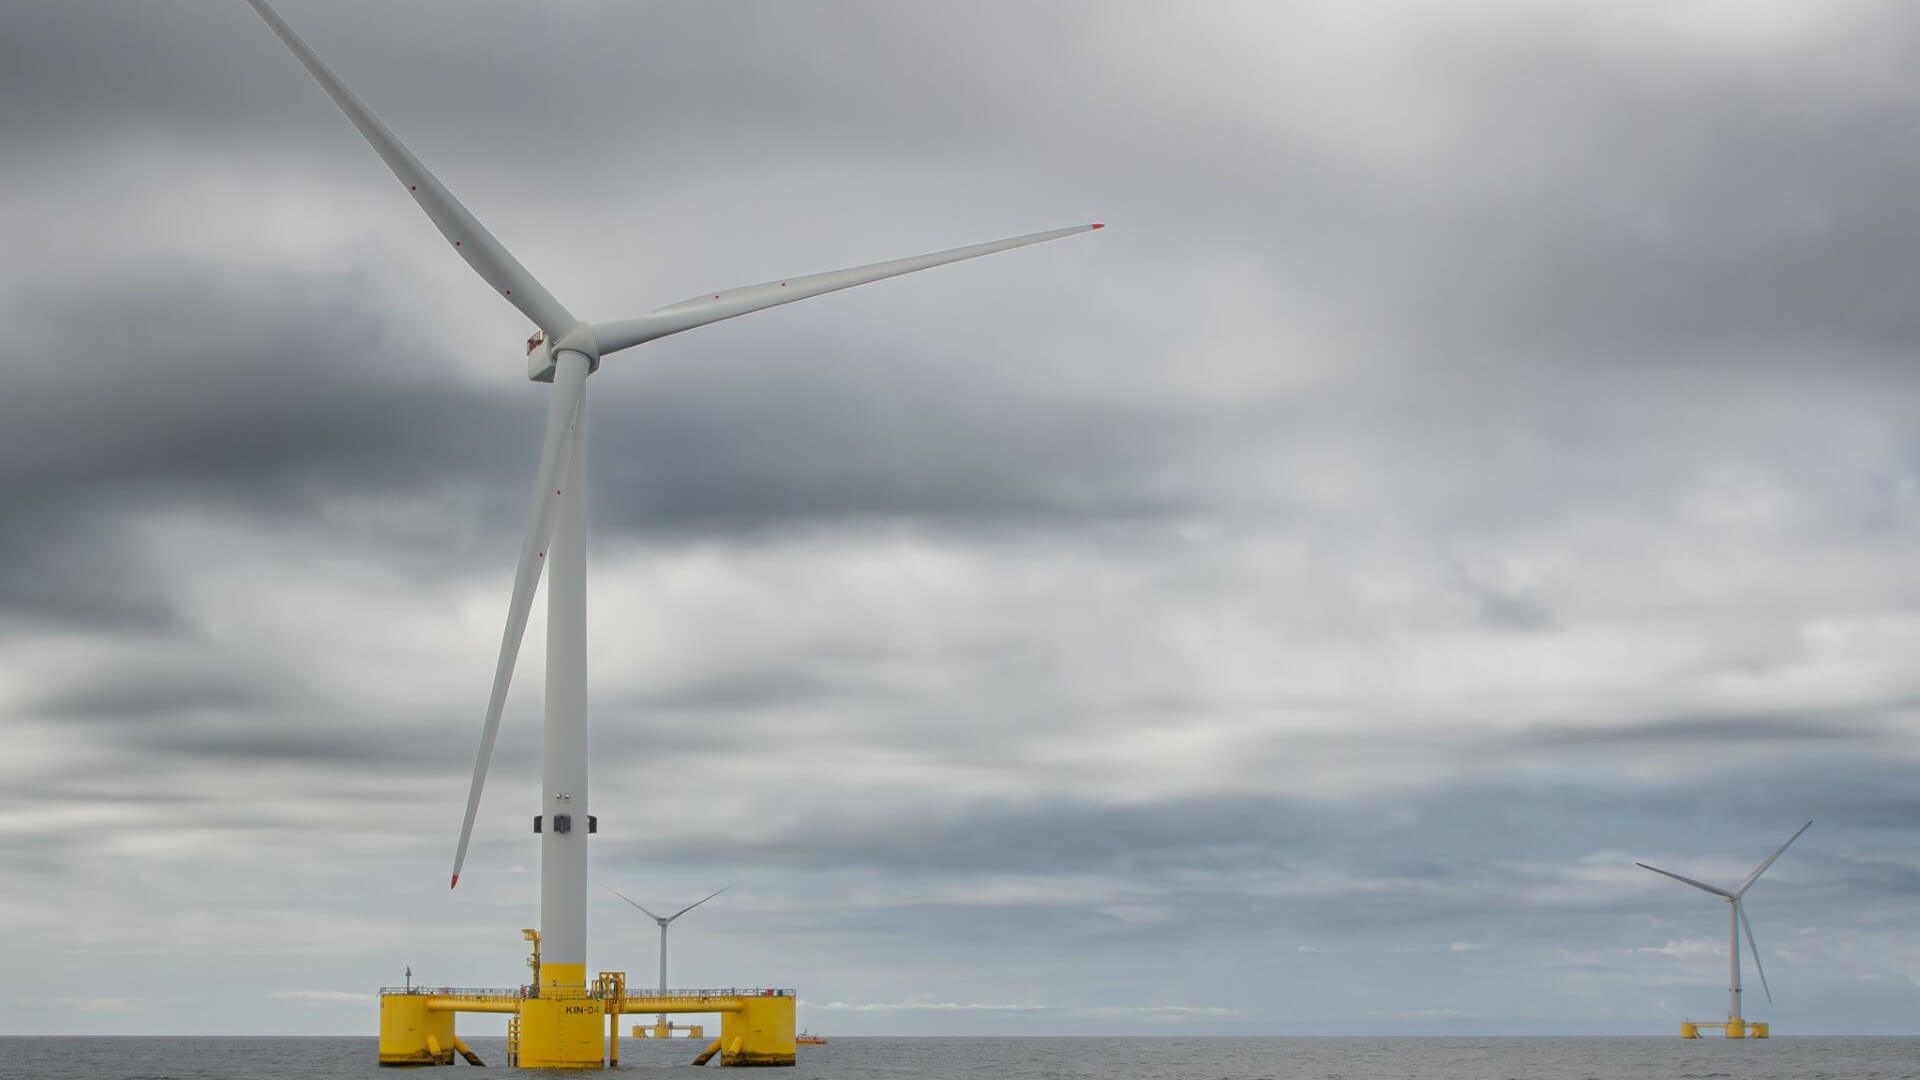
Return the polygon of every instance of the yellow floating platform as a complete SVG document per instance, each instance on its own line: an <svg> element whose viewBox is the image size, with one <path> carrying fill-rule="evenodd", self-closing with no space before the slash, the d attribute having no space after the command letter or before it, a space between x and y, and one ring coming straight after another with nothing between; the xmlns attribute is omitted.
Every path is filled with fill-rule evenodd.
<svg viewBox="0 0 1920 1080"><path fill-rule="evenodd" d="M379 1064L397 1066L452 1065L457 1052L476 1065L480 1061L455 1033L454 1018L460 1012L510 1014L506 1065L522 1068L594 1069L618 1063L618 1043L622 1014L718 1013L721 1029L698 1063L718 1054L724 1067L793 1066L796 1058L795 991L775 988L688 990L630 995L625 992L623 973L603 973L592 986L567 987L552 964L543 973L544 988L490 988L426 987L382 988Z"/></svg>
<svg viewBox="0 0 1920 1080"><path fill-rule="evenodd" d="M1681 1038L1692 1039L1702 1038L1701 1029L1722 1029L1726 1038L1733 1039L1747 1038L1756 1039L1766 1039L1770 1037L1770 1030L1767 1022L1749 1021L1736 1017L1725 1021L1700 1022L1696 1021L1684 1021L1681 1027Z"/></svg>

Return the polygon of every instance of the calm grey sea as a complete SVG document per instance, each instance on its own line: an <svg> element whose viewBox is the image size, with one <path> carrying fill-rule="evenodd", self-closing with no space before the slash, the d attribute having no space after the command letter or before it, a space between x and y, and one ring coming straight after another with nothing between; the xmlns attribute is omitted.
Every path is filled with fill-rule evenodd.
<svg viewBox="0 0 1920 1080"><path fill-rule="evenodd" d="M1765 1041L1661 1038L835 1038L826 1047L802 1047L798 1067L769 1074L782 1080L909 1078L915 1080L1201 1080L1434 1078L1438 1080L1710 1080L1852 1080L1920 1077L1920 1038L1784 1036ZM330 1080L421 1075L376 1067L372 1038L0 1037L0 1076L50 1080ZM623 1042L621 1071L639 1073L685 1068L696 1049L687 1043ZM492 1065L501 1061L502 1039L473 1038L469 1042ZM547 1076L494 1067L482 1075Z"/></svg>

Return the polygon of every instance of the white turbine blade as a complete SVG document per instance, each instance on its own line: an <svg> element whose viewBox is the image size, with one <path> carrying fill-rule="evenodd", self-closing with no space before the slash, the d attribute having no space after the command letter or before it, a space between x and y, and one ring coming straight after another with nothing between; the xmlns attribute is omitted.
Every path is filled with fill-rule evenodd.
<svg viewBox="0 0 1920 1080"><path fill-rule="evenodd" d="M579 323L367 108L264 0L247 1L304 65L406 187L437 228L481 277L546 333L550 340L559 340Z"/></svg>
<svg viewBox="0 0 1920 1080"><path fill-rule="evenodd" d="M1733 903L1749 945L1749 949L1761 979L1768 1002L1772 1004L1770 989L1767 982L1760 954L1751 929L1750 923L1744 911L1743 905L1736 899Z"/></svg>
<svg viewBox="0 0 1920 1080"><path fill-rule="evenodd" d="M667 918L668 923L729 889L733 886L728 885L679 910Z"/></svg>
<svg viewBox="0 0 1920 1080"><path fill-rule="evenodd" d="M1757 867L1734 892L1735 897L1742 895L1772 864L1802 834L1813 824L1811 820L1804 825L1778 849Z"/></svg>
<svg viewBox="0 0 1920 1080"><path fill-rule="evenodd" d="M637 319L593 325L602 356L668 335L767 308L908 273L1103 228L1103 224L1091 224L1031 234L917 256L703 294L656 310Z"/></svg>
<svg viewBox="0 0 1920 1080"><path fill-rule="evenodd" d="M1635 863L1641 867L1685 883L1702 890L1729 899L1734 899L1734 894L1722 889L1643 863Z"/></svg>
<svg viewBox="0 0 1920 1080"><path fill-rule="evenodd" d="M660 917L642 905L602 882L602 887L657 921Z"/></svg>
<svg viewBox="0 0 1920 1080"><path fill-rule="evenodd" d="M566 352L557 366L531 507L529 526L521 553L456 854L450 887L456 886L468 846L511 678L555 523L555 514L563 483L578 449L576 435L588 367L582 354Z"/></svg>

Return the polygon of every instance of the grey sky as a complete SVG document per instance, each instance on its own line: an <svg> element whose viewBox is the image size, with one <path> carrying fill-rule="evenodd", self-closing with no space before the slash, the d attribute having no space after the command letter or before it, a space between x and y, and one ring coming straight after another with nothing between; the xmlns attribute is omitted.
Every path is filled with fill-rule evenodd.
<svg viewBox="0 0 1920 1080"><path fill-rule="evenodd" d="M1634 860L1732 884L1808 817L1819 822L1749 897L1783 1032L1912 1031L1920 1018L1918 649L1920 645L1920 315L1919 12L1895 3L970 4L399 5L282 0L284 16L554 293L587 319L619 318L717 288L1098 219L1111 229L730 321L611 358L590 386L595 874L652 907L742 884L674 927L675 983L795 985L807 1024L837 1033L1662 1032L1724 1008L1723 913ZM463 266L297 63L242 3L12 3L0 47L0 302L8 383L0 411L0 953L35 982L11 994L0 1032L372 1032L372 991L409 965L431 983L515 984L537 901L531 833L542 651L537 607L461 890L444 889L546 403L523 376L524 321ZM605 893L590 913L595 968L652 971L654 927Z"/></svg>

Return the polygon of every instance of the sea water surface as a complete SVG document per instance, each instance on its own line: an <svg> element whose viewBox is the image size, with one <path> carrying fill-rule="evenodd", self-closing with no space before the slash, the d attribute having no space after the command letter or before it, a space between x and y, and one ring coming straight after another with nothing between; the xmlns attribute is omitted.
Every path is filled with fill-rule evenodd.
<svg viewBox="0 0 1920 1080"><path fill-rule="evenodd" d="M1672 1036L1636 1038L1280 1038L1192 1037L1042 1038L834 1038L824 1047L801 1046L795 1069L746 1074L776 1080L1002 1080L1398 1080L1405 1077L1444 1080L1875 1080L1920 1079L1920 1038L1778 1036L1769 1040L1681 1039ZM34 1080L335 1080L460 1075L466 1064L426 1073L378 1068L374 1038L118 1037L0 1037L0 1077ZM622 1040L619 1072L659 1075L676 1069L685 1076L697 1048L691 1041ZM502 1068L504 1039L479 1037L467 1040L491 1067L479 1076L553 1076Z"/></svg>

